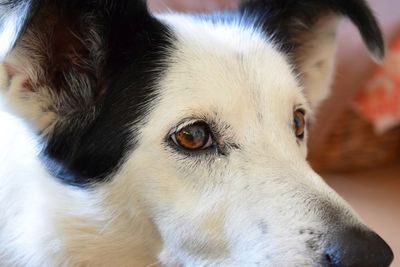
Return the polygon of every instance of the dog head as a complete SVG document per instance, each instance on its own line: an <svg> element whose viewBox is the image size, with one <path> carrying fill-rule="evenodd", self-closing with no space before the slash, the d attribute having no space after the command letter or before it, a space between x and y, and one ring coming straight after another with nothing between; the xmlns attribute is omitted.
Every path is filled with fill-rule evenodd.
<svg viewBox="0 0 400 267"><path fill-rule="evenodd" d="M362 0L335 1L299 0L244 0L237 9L211 14L150 14L144 1L120 1L2 0L0 6L1 35L0 56L2 60L0 80L6 102L29 123L40 138L41 150L40 157L48 172L65 184L93 192L101 192L103 208L112 207L130 218L127 222L134 225L138 213L148 218L154 229L159 250L154 254L164 265L210 266L389 266L393 256L385 242L361 223L349 206L328 187L306 162L307 125L318 102L327 95L334 65L335 37L338 23L342 17L349 17L358 28L371 55L377 60L383 59L384 47L380 31L370 10Z"/></svg>

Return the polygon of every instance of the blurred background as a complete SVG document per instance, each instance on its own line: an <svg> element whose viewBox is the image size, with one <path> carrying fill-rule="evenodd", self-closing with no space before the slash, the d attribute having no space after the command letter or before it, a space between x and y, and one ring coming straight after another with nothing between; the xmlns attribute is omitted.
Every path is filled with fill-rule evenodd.
<svg viewBox="0 0 400 267"><path fill-rule="evenodd" d="M395 255L394 267L400 267L400 0L368 0L384 31L388 52L385 62L379 66L372 62L367 53L355 28L348 22L343 23L340 30L337 63L337 70L331 95L318 109L309 142L309 160L313 166L326 180L336 190L350 203L368 225L380 234L393 248ZM150 0L150 8L157 13L168 10L187 12L195 11L200 12L217 10L236 6L238 0Z"/></svg>

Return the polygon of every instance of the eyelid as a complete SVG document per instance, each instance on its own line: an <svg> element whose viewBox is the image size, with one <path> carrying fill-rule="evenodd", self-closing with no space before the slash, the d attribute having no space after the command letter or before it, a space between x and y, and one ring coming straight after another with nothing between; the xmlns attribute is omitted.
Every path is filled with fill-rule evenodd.
<svg viewBox="0 0 400 267"><path fill-rule="evenodd" d="M293 109L293 112L298 111L302 113L304 115L305 115L309 112L308 111L307 107L304 107L304 105L300 104L296 105L295 105Z"/></svg>
<svg viewBox="0 0 400 267"><path fill-rule="evenodd" d="M203 149L205 149L212 146L214 143L217 144L216 140L214 140L214 136L213 135L211 131L208 139L206 143L203 147Z"/></svg>
<svg viewBox="0 0 400 267"><path fill-rule="evenodd" d="M304 102L302 102L295 105L294 104L293 111L294 111L298 110L302 112L306 117L312 117L313 111L308 103Z"/></svg>
<svg viewBox="0 0 400 267"><path fill-rule="evenodd" d="M180 123L175 127L171 129L168 135L173 135L173 134L178 132L182 130L186 127L200 123L204 123L210 130L210 131L213 136L213 131L211 127L205 120L199 119L188 119L190 120L185 120Z"/></svg>
<svg viewBox="0 0 400 267"><path fill-rule="evenodd" d="M295 110L303 114L303 116L306 116L306 110L302 108L298 108Z"/></svg>
<svg viewBox="0 0 400 267"><path fill-rule="evenodd" d="M184 128L190 125L192 125L199 122L202 122L207 123L203 120L199 119L185 119L187 120L183 120L177 124L178 125L173 128L172 128L168 134L168 136L172 136L171 135L178 132Z"/></svg>

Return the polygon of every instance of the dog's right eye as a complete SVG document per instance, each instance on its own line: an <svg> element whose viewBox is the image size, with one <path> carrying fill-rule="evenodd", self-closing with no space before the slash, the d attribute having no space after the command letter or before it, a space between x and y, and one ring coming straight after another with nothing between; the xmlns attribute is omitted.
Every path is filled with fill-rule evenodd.
<svg viewBox="0 0 400 267"><path fill-rule="evenodd" d="M303 110L299 109L294 112L294 117L293 126L295 133L296 137L301 140L303 140L304 139L306 123L305 120L305 113Z"/></svg>
<svg viewBox="0 0 400 267"><path fill-rule="evenodd" d="M171 139L177 146L186 150L194 151L203 150L208 148L214 145L212 135L209 126L204 122L197 122L190 125L186 126L180 130L171 135Z"/></svg>

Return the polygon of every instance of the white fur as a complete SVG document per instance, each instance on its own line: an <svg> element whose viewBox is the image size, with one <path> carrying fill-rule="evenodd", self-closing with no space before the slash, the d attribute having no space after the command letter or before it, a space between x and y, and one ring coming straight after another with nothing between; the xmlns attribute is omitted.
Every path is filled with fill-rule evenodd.
<svg viewBox="0 0 400 267"><path fill-rule="evenodd" d="M2 19L2 25L0 29L0 40L3 40L0 43L0 60L2 60L10 50L14 44L18 36L19 31L23 25L28 8L29 10L29 5L23 3L19 8L15 7L7 12ZM0 0L0 4L3 4L4 0Z"/></svg>
<svg viewBox="0 0 400 267"><path fill-rule="evenodd" d="M186 16L168 15L159 18L169 24L178 36L177 51L172 56L167 73L159 82L161 94L138 129L139 133L138 144L120 171L110 182L98 186L93 190L82 190L60 184L44 170L36 156L37 144L15 119L1 114L2 131L0 141L0 266L149 266L154 263L172 266L315 266L323 250L322 246L311 253L307 248L306 241L314 237L309 228L316 233L325 233L330 229L321 218L324 206L318 202L330 204L325 208L335 207L343 213L343 219L349 224L360 223L348 206L311 169L305 160L306 152L305 143L297 141L292 128L294 107L301 106L311 115L310 107L292 67L271 41L255 30L241 25L232 26L196 21ZM222 142L236 142L240 148L230 150L227 157L190 158L179 154L165 144L165 136L185 118L211 117L223 130ZM35 121L36 112L23 112L30 122ZM20 105L18 98L8 97L14 107ZM7 84L2 73L2 88Z"/></svg>

